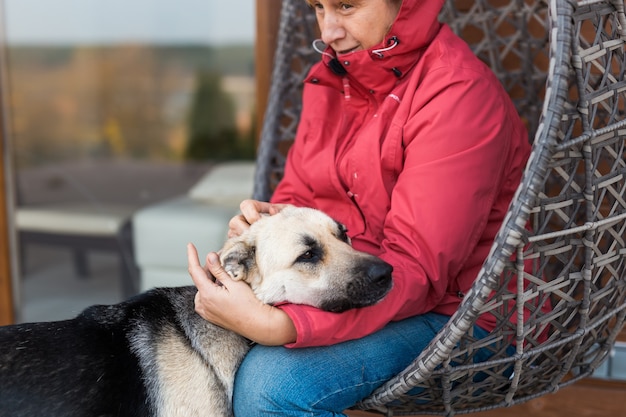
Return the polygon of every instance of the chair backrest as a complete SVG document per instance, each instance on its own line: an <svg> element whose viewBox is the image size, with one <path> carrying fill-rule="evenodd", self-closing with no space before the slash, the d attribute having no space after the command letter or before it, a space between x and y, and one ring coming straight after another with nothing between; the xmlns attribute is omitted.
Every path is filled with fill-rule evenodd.
<svg viewBox="0 0 626 417"><path fill-rule="evenodd" d="M577 3L569 0L447 0L440 18L468 42L477 55L493 69L513 99L522 118L527 122L533 143L533 151L521 183L490 254L473 287L445 328L408 368L359 404L359 408L402 413L432 413L446 415L513 405L553 391L589 375L606 358L624 322L626 311L626 60L624 52L626 25L623 0L584 0ZM294 137L300 110L301 82L311 64L320 58L310 47L315 31L314 17L303 0L284 0L275 66L258 158L255 198L267 199L281 176L287 148ZM483 313L495 314L499 325L486 339L476 340L471 330L476 318ZM484 346L494 353L488 362L477 362L472 353ZM550 299L552 311L544 313L538 308ZM517 352L513 357L506 350L514 340ZM532 262L533 271L524 271L524 262ZM517 291L509 291L511 281L517 282ZM532 312L525 320L524 310ZM511 310L509 300L517 302Z"/></svg>
<svg viewBox="0 0 626 417"><path fill-rule="evenodd" d="M283 0L270 88L256 160L257 164L254 183L253 198L264 201L268 200L283 174L286 154L295 137L301 111L302 91L303 81L312 65L320 59L320 54L312 48L312 43L317 37L317 25L314 13L304 0Z"/></svg>

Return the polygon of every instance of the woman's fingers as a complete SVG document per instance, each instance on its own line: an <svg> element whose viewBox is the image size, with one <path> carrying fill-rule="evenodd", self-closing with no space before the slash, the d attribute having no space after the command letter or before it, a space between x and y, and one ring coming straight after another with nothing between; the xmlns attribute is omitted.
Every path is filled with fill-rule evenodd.
<svg viewBox="0 0 626 417"><path fill-rule="evenodd" d="M239 236L249 228L249 226L260 219L264 215L274 215L287 205L281 204L272 204L267 202L263 202L255 200L245 200L241 202L240 207L241 214L234 216L229 222L228 238Z"/></svg>
<svg viewBox="0 0 626 417"><path fill-rule="evenodd" d="M234 216L229 222L228 238L239 236L248 229L251 224L260 219L263 213L269 213L270 207L269 203L262 202L255 200L245 200L241 202L240 207L241 214Z"/></svg>
<svg viewBox="0 0 626 417"><path fill-rule="evenodd" d="M188 267L188 271L195 285L199 289L206 288L209 284L214 285L213 281L205 270L200 263L196 247L192 243L188 243L187 248Z"/></svg>
<svg viewBox="0 0 626 417"><path fill-rule="evenodd" d="M255 222L260 219L263 214L270 214L271 204L267 202L263 202L255 200L243 200L240 205L240 209L243 217L248 224L251 224Z"/></svg>
<svg viewBox="0 0 626 417"><path fill-rule="evenodd" d="M247 221L244 216L240 214L232 218L229 222L228 238L232 238L241 235L245 230L249 228L250 224Z"/></svg>
<svg viewBox="0 0 626 417"><path fill-rule="evenodd" d="M205 269L215 278L219 285L224 285L227 283L234 281L230 275L226 271L223 267L220 261L218 254L214 252L207 253L206 261L206 265Z"/></svg>

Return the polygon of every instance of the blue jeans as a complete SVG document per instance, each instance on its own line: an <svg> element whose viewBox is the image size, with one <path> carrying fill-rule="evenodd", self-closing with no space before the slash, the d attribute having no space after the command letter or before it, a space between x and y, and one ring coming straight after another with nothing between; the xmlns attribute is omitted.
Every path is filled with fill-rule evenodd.
<svg viewBox="0 0 626 417"><path fill-rule="evenodd" d="M257 345L248 353L237 373L234 391L234 411L236 417L277 415L284 416L344 416L343 411L369 395L373 390L401 371L413 361L448 320L448 316L431 313L388 324L385 328L364 338L326 347L293 349ZM474 335L486 335L485 331L477 327Z"/></svg>

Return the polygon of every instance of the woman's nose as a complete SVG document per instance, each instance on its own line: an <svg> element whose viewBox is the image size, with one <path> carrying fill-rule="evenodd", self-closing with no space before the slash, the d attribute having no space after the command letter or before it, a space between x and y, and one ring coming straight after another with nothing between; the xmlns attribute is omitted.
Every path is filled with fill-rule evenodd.
<svg viewBox="0 0 626 417"><path fill-rule="evenodd" d="M321 39L326 45L330 45L334 42L344 37L345 37L346 33L341 22L337 17L332 15L331 13L327 13L324 18L320 23Z"/></svg>

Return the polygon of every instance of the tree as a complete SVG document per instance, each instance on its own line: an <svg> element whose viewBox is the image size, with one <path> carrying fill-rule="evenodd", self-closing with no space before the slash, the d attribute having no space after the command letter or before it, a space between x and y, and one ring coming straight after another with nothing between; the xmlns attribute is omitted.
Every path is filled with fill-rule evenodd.
<svg viewBox="0 0 626 417"><path fill-rule="evenodd" d="M189 117L189 133L187 147L185 154L186 158L193 160L220 159L228 159L236 157L239 144L239 137L235 122L235 108L232 98L221 89L221 76L215 72L207 71L199 71L197 75L197 84Z"/></svg>

